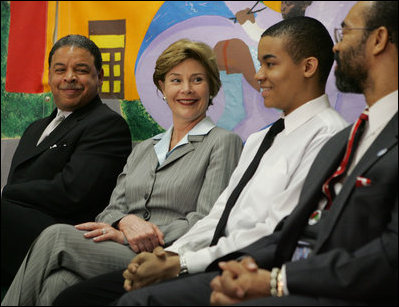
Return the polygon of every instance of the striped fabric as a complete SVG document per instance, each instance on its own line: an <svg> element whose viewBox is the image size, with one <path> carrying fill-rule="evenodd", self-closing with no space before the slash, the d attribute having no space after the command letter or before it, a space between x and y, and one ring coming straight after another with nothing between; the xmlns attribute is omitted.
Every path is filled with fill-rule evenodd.
<svg viewBox="0 0 399 307"><path fill-rule="evenodd" d="M158 160L153 147L155 141L151 139L136 145L132 152L112 194L109 206L97 217L97 221L112 224L127 214L135 214L141 218L148 209L151 213L150 222L156 224L164 234L165 243L169 244L188 231L193 224L207 214L219 195L227 185L230 177L238 161L242 147L242 142L239 136L221 128L215 127L206 136L189 136L189 143L178 148L168 157L161 167L157 168ZM45 229L30 249L1 305L50 305L61 291L77 282L102 274L125 268L135 255L130 247L110 241L96 243L84 237L82 232L69 225L57 224Z"/></svg>

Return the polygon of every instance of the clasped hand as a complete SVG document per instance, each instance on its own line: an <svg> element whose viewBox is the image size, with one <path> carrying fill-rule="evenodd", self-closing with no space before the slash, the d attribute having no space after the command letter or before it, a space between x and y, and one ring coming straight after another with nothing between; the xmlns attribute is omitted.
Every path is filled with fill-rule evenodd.
<svg viewBox="0 0 399 307"><path fill-rule="evenodd" d="M164 245L163 234L159 228L155 224L146 221L140 218L133 214L129 214L120 220L118 226L120 230L124 233L128 242L132 249L135 253L144 252L142 251L152 252L155 247Z"/></svg>
<svg viewBox="0 0 399 307"><path fill-rule="evenodd" d="M270 295L270 288L269 284L270 280L270 271L259 269L254 260L249 257L247 257L240 261L219 262L219 267L223 270L222 274L216 277L212 280L210 285L212 289L210 300L211 305L231 305L245 300L268 296Z"/></svg>
<svg viewBox="0 0 399 307"><path fill-rule="evenodd" d="M126 291L130 291L136 289L158 282L175 277L177 276L180 271L180 263L178 255L166 252L162 247L156 247L152 253L144 252L134 257L126 270L124 271L123 276L125 278L124 287Z"/></svg>

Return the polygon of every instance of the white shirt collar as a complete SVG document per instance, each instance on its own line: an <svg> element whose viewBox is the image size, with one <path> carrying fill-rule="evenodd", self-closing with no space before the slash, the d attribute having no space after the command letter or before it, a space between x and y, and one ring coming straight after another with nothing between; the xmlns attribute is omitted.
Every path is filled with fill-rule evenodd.
<svg viewBox="0 0 399 307"><path fill-rule="evenodd" d="M283 115L285 128L284 131L285 134L288 134L296 129L302 125L310 119L324 110L330 108L330 105L327 94L324 94L319 97L315 99L309 101L296 109L286 116Z"/></svg>
<svg viewBox="0 0 399 307"><path fill-rule="evenodd" d="M369 130L371 133L377 130L381 127L386 125L397 112L398 110L398 90L397 90L385 96L372 105L369 109Z"/></svg>
<svg viewBox="0 0 399 307"><path fill-rule="evenodd" d="M157 135L152 138L155 140L160 140L154 147L160 166L165 161L172 151L178 147L188 143L188 136L193 135L204 135L208 134L210 130L212 130L215 126L214 122L208 117L206 117L202 120L187 133L173 149L169 152L169 147L172 133L173 129L173 125L165 132Z"/></svg>
<svg viewBox="0 0 399 307"><path fill-rule="evenodd" d="M55 116L59 116L63 115L66 119L70 114L74 113L71 111L64 111L57 108L57 115Z"/></svg>

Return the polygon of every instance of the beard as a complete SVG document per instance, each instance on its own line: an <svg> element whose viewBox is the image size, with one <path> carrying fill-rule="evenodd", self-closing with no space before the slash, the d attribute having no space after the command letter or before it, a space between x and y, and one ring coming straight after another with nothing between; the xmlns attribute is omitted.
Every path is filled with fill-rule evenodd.
<svg viewBox="0 0 399 307"><path fill-rule="evenodd" d="M337 51L334 55L336 62L336 67L335 71L336 83L337 88L342 92L349 93L355 93L359 94L364 93L364 89L368 75L365 61L364 60L364 55L360 53L360 50L364 50L364 45L359 46L357 53L353 48L346 52L341 54Z"/></svg>

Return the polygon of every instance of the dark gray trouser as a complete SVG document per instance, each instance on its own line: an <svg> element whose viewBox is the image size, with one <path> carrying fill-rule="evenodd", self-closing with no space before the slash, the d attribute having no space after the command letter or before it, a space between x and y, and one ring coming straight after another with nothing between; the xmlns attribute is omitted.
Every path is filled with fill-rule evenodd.
<svg viewBox="0 0 399 307"><path fill-rule="evenodd" d="M2 306L24 305L33 306L42 305L47 306L51 304L60 292L78 282L109 272L125 269L135 254L129 247L112 241L95 242L91 239L87 239L82 235L86 232L77 230L72 225L56 224L45 229L32 245L6 295L1 303Z"/></svg>
<svg viewBox="0 0 399 307"><path fill-rule="evenodd" d="M209 300L211 292L210 282L219 272L210 272L191 275L163 282L162 283L129 292L123 295L116 303L117 306L187 306L204 306L209 305Z"/></svg>
<svg viewBox="0 0 399 307"><path fill-rule="evenodd" d="M179 278L148 287L147 287L124 294L116 303L117 306L208 306L211 293L211 289L209 285L211 281L219 272L211 272L209 273L201 273L193 275L189 275L184 278ZM269 297L246 301L235 306L346 306L350 305L355 306L360 306L369 305L362 302L351 301L345 300L328 298L324 298L296 295L291 295L280 298L276 297Z"/></svg>

